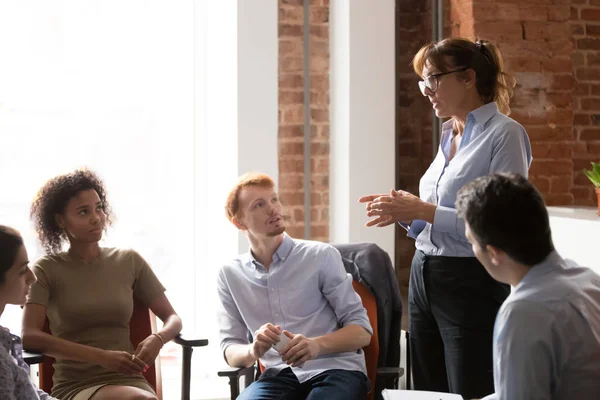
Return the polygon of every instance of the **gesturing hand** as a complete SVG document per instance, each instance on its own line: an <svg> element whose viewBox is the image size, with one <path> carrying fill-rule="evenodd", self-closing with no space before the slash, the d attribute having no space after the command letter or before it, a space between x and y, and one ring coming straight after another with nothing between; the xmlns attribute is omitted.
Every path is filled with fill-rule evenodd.
<svg viewBox="0 0 600 400"><path fill-rule="evenodd" d="M315 340L308 338L301 334L297 334L295 335L285 330L282 333L291 339L281 353L283 361L293 367L301 366L305 362L317 358L319 354L319 346Z"/></svg>
<svg viewBox="0 0 600 400"><path fill-rule="evenodd" d="M104 350L98 364L108 370L120 372L126 374L141 374L147 366L145 362L136 357L132 357L132 354L124 351L116 351Z"/></svg>
<svg viewBox="0 0 600 400"><path fill-rule="evenodd" d="M397 191L392 189L389 194L368 195L360 198L358 202L366 203L367 216L371 217L374 216L377 217L367 222L366 226L374 226L381 227L386 226L403 221L411 221L418 218L418 214L425 203L422 200L408 192L400 190Z"/></svg>
<svg viewBox="0 0 600 400"><path fill-rule="evenodd" d="M253 357L257 359L263 356L275 343L279 342L279 337L281 333L281 330L280 326L267 323L259 328L254 335L254 340L250 352Z"/></svg>

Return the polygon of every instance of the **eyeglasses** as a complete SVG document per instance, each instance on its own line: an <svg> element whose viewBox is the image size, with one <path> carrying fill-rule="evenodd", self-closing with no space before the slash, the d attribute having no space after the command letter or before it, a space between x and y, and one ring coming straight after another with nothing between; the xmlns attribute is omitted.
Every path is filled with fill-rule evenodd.
<svg viewBox="0 0 600 400"><path fill-rule="evenodd" d="M418 82L419 87L423 95L426 96L425 90L428 89L433 93L435 93L439 86L439 77L457 72L463 72L470 69L466 67L451 71L435 74L430 75L423 80Z"/></svg>

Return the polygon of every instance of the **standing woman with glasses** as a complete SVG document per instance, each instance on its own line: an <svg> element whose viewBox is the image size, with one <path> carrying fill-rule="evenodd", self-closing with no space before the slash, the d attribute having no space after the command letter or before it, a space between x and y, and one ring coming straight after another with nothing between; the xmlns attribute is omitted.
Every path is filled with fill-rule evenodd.
<svg viewBox="0 0 600 400"><path fill-rule="evenodd" d="M367 216L374 217L366 226L386 226L397 222L408 231L408 235L416 240L416 251L412 262L409 291L409 325L415 389L457 393L466 398L482 397L494 391L492 356L493 328L498 309L509 293L509 288L492 279L475 257L472 248L466 238L464 221L456 216L455 202L457 191L464 185L478 177L497 172L515 172L527 177L532 158L529 139L524 128L508 116L509 102L514 84L504 72L502 57L496 46L486 41L473 42L466 39L449 38L422 47L413 59L414 70L423 80L418 83L422 93L427 96L439 118L449 118L443 125L438 154L420 181L420 198L403 190L392 190L388 193L364 196L358 200L366 204Z"/></svg>

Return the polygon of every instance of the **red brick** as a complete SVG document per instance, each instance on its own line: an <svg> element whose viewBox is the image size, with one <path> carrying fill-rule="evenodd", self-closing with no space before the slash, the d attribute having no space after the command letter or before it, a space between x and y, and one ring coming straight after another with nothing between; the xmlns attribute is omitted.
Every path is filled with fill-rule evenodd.
<svg viewBox="0 0 600 400"><path fill-rule="evenodd" d="M293 22L298 23L303 23L303 6L290 6L280 5L279 10L279 23L289 23Z"/></svg>
<svg viewBox="0 0 600 400"><path fill-rule="evenodd" d="M278 33L280 38L285 37L303 37L303 25L296 24L292 24L280 23L279 25L279 29Z"/></svg>
<svg viewBox="0 0 600 400"><path fill-rule="evenodd" d="M541 72L542 66L542 61L540 58L526 57L511 57L505 59L506 65L506 69L512 73L519 72Z"/></svg>
<svg viewBox="0 0 600 400"><path fill-rule="evenodd" d="M555 142L551 143L545 142L532 142L532 150L533 156L536 160L547 159L567 159L572 157L573 151L573 147L572 143L568 142Z"/></svg>
<svg viewBox="0 0 600 400"><path fill-rule="evenodd" d="M324 157L311 157L311 173L328 173L329 171L329 155L328 155Z"/></svg>
<svg viewBox="0 0 600 400"><path fill-rule="evenodd" d="M589 4L593 6L600 6L600 0L588 0Z"/></svg>
<svg viewBox="0 0 600 400"><path fill-rule="evenodd" d="M311 108L311 122L329 122L329 112L328 110L324 110Z"/></svg>
<svg viewBox="0 0 600 400"><path fill-rule="evenodd" d="M590 125L591 123L591 119L589 114L585 114L577 113L574 115L574 119L573 123L576 125Z"/></svg>
<svg viewBox="0 0 600 400"><path fill-rule="evenodd" d="M600 141L596 141L598 142L588 142L587 145L588 149L588 153L593 156L595 156L595 159L600 160Z"/></svg>
<svg viewBox="0 0 600 400"><path fill-rule="evenodd" d="M574 52L572 56L572 60L574 68L575 67L579 67L584 66L586 65L586 61L585 56L583 53L579 52Z"/></svg>
<svg viewBox="0 0 600 400"><path fill-rule="evenodd" d="M551 161L535 160L535 157L530 170L530 174L534 176L547 176L566 175L571 174L573 167L572 161L568 160L555 160Z"/></svg>
<svg viewBox="0 0 600 400"><path fill-rule="evenodd" d="M574 204L579 205L592 206L596 206L596 196L593 190L593 188L589 187L582 188L573 188L571 191L574 197Z"/></svg>
<svg viewBox="0 0 600 400"><path fill-rule="evenodd" d="M544 40L561 39L568 36L569 32L569 25L565 23L559 22L530 21L529 21L523 22L524 36L527 40Z"/></svg>
<svg viewBox="0 0 600 400"><path fill-rule="evenodd" d="M553 127L547 126L545 127L528 127L527 132L529 136L531 141L540 141L563 140L569 140L573 138L573 130L570 126L562 127Z"/></svg>
<svg viewBox="0 0 600 400"><path fill-rule="evenodd" d="M574 43L573 39L569 38L568 39L556 40L551 40L546 42L550 52L549 57L561 57L568 56L570 57L574 49Z"/></svg>
<svg viewBox="0 0 600 400"><path fill-rule="evenodd" d="M580 132L579 139L582 140L600 140L600 128L585 128Z"/></svg>
<svg viewBox="0 0 600 400"><path fill-rule="evenodd" d="M509 42L511 43L515 41L522 40L522 32L521 23L514 21L491 21L479 22L475 21L474 28L475 33L481 38L492 40L495 42Z"/></svg>
<svg viewBox="0 0 600 400"><path fill-rule="evenodd" d="M595 81L600 80L600 68L588 67L584 68L578 68L576 71L575 75L577 79L585 81Z"/></svg>
<svg viewBox="0 0 600 400"><path fill-rule="evenodd" d="M600 84L591 84L590 87L591 91L590 92L591 95L600 95Z"/></svg>
<svg viewBox="0 0 600 400"><path fill-rule="evenodd" d="M587 60L587 64L590 66L596 66L600 65L600 54L592 53L588 53L586 56Z"/></svg>
<svg viewBox="0 0 600 400"><path fill-rule="evenodd" d="M573 20L579 20L579 12L578 8L572 6L570 7L571 13L570 19Z"/></svg>
<svg viewBox="0 0 600 400"><path fill-rule="evenodd" d="M548 206L554 206L569 205L573 203L574 198L572 194L570 193L566 193L562 194L549 194L545 196L544 197L545 201Z"/></svg>
<svg viewBox="0 0 600 400"><path fill-rule="evenodd" d="M533 177L529 179L532 184L541 192L544 193L548 193L550 190L550 182L549 178L541 177Z"/></svg>
<svg viewBox="0 0 600 400"><path fill-rule="evenodd" d="M580 17L582 20L589 21L600 21L600 9L594 8L582 8L580 11Z"/></svg>
<svg viewBox="0 0 600 400"><path fill-rule="evenodd" d="M573 93L574 95L578 96L582 96L589 95L591 92L591 87L589 83L577 83L577 84Z"/></svg>
<svg viewBox="0 0 600 400"><path fill-rule="evenodd" d="M328 155L329 153L329 144L327 143L311 143L311 157L313 156L324 155Z"/></svg>
<svg viewBox="0 0 600 400"><path fill-rule="evenodd" d="M300 124L304 122L304 109L303 105L290 105L285 108L281 109L282 115L281 120L282 118L282 123L287 124Z"/></svg>
<svg viewBox="0 0 600 400"><path fill-rule="evenodd" d="M590 182L588 177L584 174L583 170L579 170L574 172L574 176L573 181L574 186L585 186L589 185Z"/></svg>
<svg viewBox="0 0 600 400"><path fill-rule="evenodd" d="M327 7L317 7L311 6L310 9L310 18L311 24L325 24L329 22L329 8Z"/></svg>
<svg viewBox="0 0 600 400"><path fill-rule="evenodd" d="M590 24L586 24L586 35L591 36L600 36L600 25Z"/></svg>
<svg viewBox="0 0 600 400"><path fill-rule="evenodd" d="M310 33L311 37L322 39L329 39L329 26L327 25L311 25L310 28Z"/></svg>
<svg viewBox="0 0 600 400"><path fill-rule="evenodd" d="M581 39L577 39L576 41L576 45L578 49L587 50L600 50L600 39L592 38L583 38Z"/></svg>
<svg viewBox="0 0 600 400"><path fill-rule="evenodd" d="M303 69L303 57L279 57L279 71L284 72L301 72Z"/></svg>
<svg viewBox="0 0 600 400"><path fill-rule="evenodd" d="M585 35L585 28L583 24L575 23L571 23L570 28L572 36L573 35L578 35L580 36Z"/></svg>
<svg viewBox="0 0 600 400"><path fill-rule="evenodd" d="M299 74L279 73L279 89L286 89L291 88L295 89L299 88L303 88L304 82L303 75Z"/></svg>
<svg viewBox="0 0 600 400"><path fill-rule="evenodd" d="M572 182L571 175L567 175L565 176L555 176L550 179L550 193L565 193L570 192L572 186Z"/></svg>
<svg viewBox="0 0 600 400"><path fill-rule="evenodd" d="M570 93L547 93L547 98L550 103L551 104L558 108L566 108L571 106L572 102L572 98Z"/></svg>
<svg viewBox="0 0 600 400"><path fill-rule="evenodd" d="M548 123L556 125L573 125L574 114L572 109L555 109L548 112L548 118L547 116Z"/></svg>
<svg viewBox="0 0 600 400"><path fill-rule="evenodd" d="M279 127L279 139L297 139L302 138L303 141L304 133L303 131L305 126L297 124L299 125L284 125Z"/></svg>
<svg viewBox="0 0 600 400"><path fill-rule="evenodd" d="M559 73L568 73L572 72L573 68L573 60L570 58L561 59L555 58L550 59L542 60L542 69L544 72Z"/></svg>
<svg viewBox="0 0 600 400"><path fill-rule="evenodd" d="M558 90L570 90L574 88L575 80L572 74L556 74L551 77L551 81L550 88Z"/></svg>
<svg viewBox="0 0 600 400"><path fill-rule="evenodd" d="M510 116L518 122L523 125L537 125L541 124L545 125L549 122L547 113L532 113L530 107L516 107L513 103L513 107L511 107L511 112ZM553 123L558 124L558 121Z"/></svg>
<svg viewBox="0 0 600 400"><path fill-rule="evenodd" d="M304 153L304 143L300 142L279 142L279 156L301 155L305 154Z"/></svg>
<svg viewBox="0 0 600 400"><path fill-rule="evenodd" d="M548 21L565 21L569 20L570 14L570 7L568 3L567 4L555 5L547 7L548 11Z"/></svg>
<svg viewBox="0 0 600 400"><path fill-rule="evenodd" d="M581 99L581 108L584 110L600 110L600 98L583 98L585 99Z"/></svg>
<svg viewBox="0 0 600 400"><path fill-rule="evenodd" d="M279 104L303 104L304 100L304 94L303 92L293 91L281 91L280 89L279 96Z"/></svg>

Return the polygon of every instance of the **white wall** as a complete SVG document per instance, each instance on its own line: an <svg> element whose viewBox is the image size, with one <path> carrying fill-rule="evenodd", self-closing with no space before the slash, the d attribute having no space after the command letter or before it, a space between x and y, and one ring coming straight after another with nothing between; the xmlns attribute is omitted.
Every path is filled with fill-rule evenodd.
<svg viewBox="0 0 600 400"><path fill-rule="evenodd" d="M239 175L252 170L265 173L272 177L277 185L278 181L278 146L277 142L278 120L278 0L238 0L238 48L237 95L238 169ZM239 234L239 252L247 252L249 244L244 235Z"/></svg>
<svg viewBox="0 0 600 400"><path fill-rule="evenodd" d="M330 242L374 242L387 251L394 261L394 227L378 228L367 228L363 225L367 222L364 206L356 202L359 197L366 194L387 192L395 186L395 6L394 0L362 1L332 0L330 12L331 89L330 234Z"/></svg>

